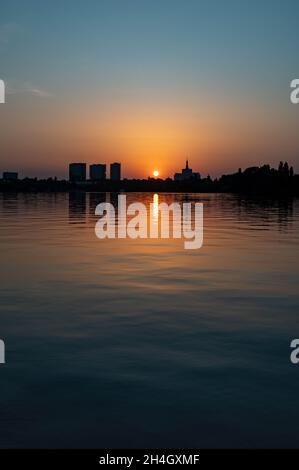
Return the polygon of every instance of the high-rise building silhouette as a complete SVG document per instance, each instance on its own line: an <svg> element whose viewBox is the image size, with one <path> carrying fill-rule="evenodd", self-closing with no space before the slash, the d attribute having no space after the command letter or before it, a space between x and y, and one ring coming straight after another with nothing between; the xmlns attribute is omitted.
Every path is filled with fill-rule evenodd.
<svg viewBox="0 0 299 470"><path fill-rule="evenodd" d="M16 172L3 172L3 180L6 181L13 181L18 180L18 173Z"/></svg>
<svg viewBox="0 0 299 470"><path fill-rule="evenodd" d="M79 182L86 181L86 163L71 163L69 166L69 180L72 182Z"/></svg>
<svg viewBox="0 0 299 470"><path fill-rule="evenodd" d="M93 181L98 181L105 180L106 178L106 164L94 164L90 165L90 179Z"/></svg>
<svg viewBox="0 0 299 470"><path fill-rule="evenodd" d="M198 173L192 172L194 171L190 168L189 167L189 162L187 158L186 162L186 166L182 171L181 173L175 173L174 178L175 181L185 181L195 179L195 180L199 180L200 178L200 174Z"/></svg>
<svg viewBox="0 0 299 470"><path fill-rule="evenodd" d="M121 179L121 164L119 163L112 163L110 166L110 179L113 181L120 181Z"/></svg>

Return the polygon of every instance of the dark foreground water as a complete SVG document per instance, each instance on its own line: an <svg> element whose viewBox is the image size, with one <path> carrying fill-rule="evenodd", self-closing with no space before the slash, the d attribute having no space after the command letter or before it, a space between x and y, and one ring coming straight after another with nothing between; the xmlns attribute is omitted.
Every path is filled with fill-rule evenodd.
<svg viewBox="0 0 299 470"><path fill-rule="evenodd" d="M94 207L105 198L100 194L52 194L26 195L1 194L0 199L0 247L1 251L0 318L0 337L5 341L7 365L0 365L0 447L282 447L299 446L299 367L290 363L290 341L299 336L298 247L299 201L258 202L229 195L159 195L159 202L197 200L204 203L204 247L197 251L185 251L181 240L100 240L95 237ZM128 200L152 202L153 194L131 194Z"/></svg>

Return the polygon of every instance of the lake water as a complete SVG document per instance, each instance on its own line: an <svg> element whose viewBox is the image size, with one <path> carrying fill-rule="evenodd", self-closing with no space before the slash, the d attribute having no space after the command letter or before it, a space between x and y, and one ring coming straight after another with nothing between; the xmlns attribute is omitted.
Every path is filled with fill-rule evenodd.
<svg viewBox="0 0 299 470"><path fill-rule="evenodd" d="M102 194L0 194L0 247L1 251L0 318L0 338L5 341L7 363L0 366L0 447L143 447L201 448L213 447L299 447L298 424L299 367L290 363L290 341L299 336L299 266L298 259L299 237L299 201L256 201L232 195L159 195L159 202L191 201L204 203L204 245L199 251L184 250L183 240L99 240L95 235L95 206L107 197ZM154 194L129 194L128 201L151 203ZM113 201L118 197L112 194L106 196Z"/></svg>

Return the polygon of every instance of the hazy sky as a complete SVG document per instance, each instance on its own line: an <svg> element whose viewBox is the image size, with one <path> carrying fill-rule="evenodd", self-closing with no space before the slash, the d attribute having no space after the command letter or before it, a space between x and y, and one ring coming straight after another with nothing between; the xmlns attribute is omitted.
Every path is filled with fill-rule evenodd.
<svg viewBox="0 0 299 470"><path fill-rule="evenodd" d="M22 176L66 176L69 161L103 162L121 161L125 176L147 177L156 168L166 177L181 169L187 155L194 170L215 175L262 163L278 164L279 160L286 159L299 171L299 105L292 105L289 100L291 79L299 78L299 0L51 0L11 0L0 4L0 76L7 84L7 103L0 106L0 170L18 170Z"/></svg>

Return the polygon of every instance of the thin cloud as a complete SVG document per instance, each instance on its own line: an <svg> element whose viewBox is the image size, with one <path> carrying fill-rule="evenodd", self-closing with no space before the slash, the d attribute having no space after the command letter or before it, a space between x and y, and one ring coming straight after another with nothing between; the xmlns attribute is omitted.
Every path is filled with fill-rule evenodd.
<svg viewBox="0 0 299 470"><path fill-rule="evenodd" d="M54 97L52 96L54 95L49 92L48 91L37 88L32 88L30 91L32 95L42 98L47 98Z"/></svg>
<svg viewBox="0 0 299 470"><path fill-rule="evenodd" d="M9 81L6 87L6 91L8 95L16 95L21 94L34 96L40 98L50 98L54 96L52 93L47 90L32 85L31 83L27 82L20 83L15 81Z"/></svg>
<svg viewBox="0 0 299 470"><path fill-rule="evenodd" d="M13 37L21 31L21 30L20 26L16 23L11 22L9 23L4 23L0 24L0 45L5 45L9 43Z"/></svg>

